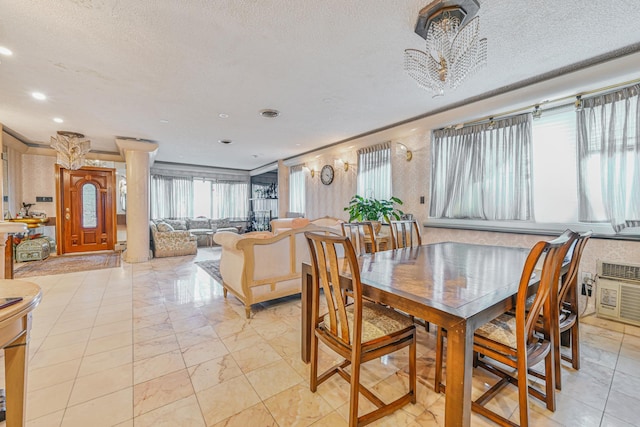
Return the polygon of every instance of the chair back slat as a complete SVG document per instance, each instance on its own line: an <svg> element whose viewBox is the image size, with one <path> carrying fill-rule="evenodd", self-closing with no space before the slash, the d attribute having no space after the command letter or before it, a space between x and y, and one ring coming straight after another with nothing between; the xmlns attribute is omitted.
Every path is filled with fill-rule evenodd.
<svg viewBox="0 0 640 427"><path fill-rule="evenodd" d="M583 250L592 235L592 230L579 235L573 246L573 252L572 254L568 272L565 276L559 291L558 298L559 308L562 309L563 304L567 297L569 289L574 285L577 284L577 277Z"/></svg>
<svg viewBox="0 0 640 427"><path fill-rule="evenodd" d="M390 221L390 231L392 246L393 249L395 249L418 246L422 245L422 239L419 224L417 220L401 220L397 221Z"/></svg>
<svg viewBox="0 0 640 427"><path fill-rule="evenodd" d="M542 312L543 332L547 339L551 334L553 315L557 315L557 311L551 308L549 295L552 288L556 292L560 271L564 258L569 248L577 236L574 232L547 242L543 241L536 243L530 252L525 263L519 286L516 303L516 336L518 347L524 349L526 345L534 341L534 333ZM535 298L531 307L527 310L527 300L530 282L534 274L535 267L544 254L545 255Z"/></svg>
<svg viewBox="0 0 640 427"><path fill-rule="evenodd" d="M345 236L324 235L311 232L305 232L310 249L314 285L312 295L314 311L319 306L320 288L324 291L328 311L329 325L325 325L326 330L347 345L359 344L361 339L361 299L362 294L359 270L355 252L350 239ZM340 286L340 274L351 276L351 289L354 308L354 316L353 331L351 331L347 316L346 289ZM316 322L320 321L318 312L313 312ZM344 260L339 260L339 254L344 254Z"/></svg>
<svg viewBox="0 0 640 427"><path fill-rule="evenodd" d="M366 253L367 253L366 238L369 235L371 243L371 253L375 253L377 249L376 239L372 222L353 222L351 223L342 223L343 235L350 239L355 252L358 257Z"/></svg>

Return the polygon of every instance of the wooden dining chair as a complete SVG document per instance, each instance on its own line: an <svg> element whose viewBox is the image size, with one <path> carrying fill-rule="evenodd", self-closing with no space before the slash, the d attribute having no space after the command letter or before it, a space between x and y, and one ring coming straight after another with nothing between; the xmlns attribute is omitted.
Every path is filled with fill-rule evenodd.
<svg viewBox="0 0 640 427"><path fill-rule="evenodd" d="M392 249L396 249L409 247L413 247L422 245L422 238L420 230L420 226L417 220L400 220L396 221L390 221L390 232Z"/></svg>
<svg viewBox="0 0 640 427"><path fill-rule="evenodd" d="M561 236L551 241L540 241L533 246L524 265L516 298L515 310L501 315L495 319L479 327L475 332L473 349L475 366L481 367L498 376L500 380L472 402L472 410L503 426L519 425L483 406L510 382L518 387L519 416L520 426L529 426L529 409L528 398L529 394L545 402L547 409L555 412L555 399L554 328L557 328L557 312L552 305L551 292L556 292L564 257L578 235L573 234ZM445 387L441 384L442 374L443 340L447 332L439 327L436 348L436 370L435 387L436 391L444 391ZM545 378L544 392L530 385L527 378L530 368L544 360ZM527 308L527 300L531 289L529 285L532 278L539 275L539 281L531 307ZM492 359L516 372L509 372L491 363L488 359ZM534 271L537 264L545 254L541 271Z"/></svg>
<svg viewBox="0 0 640 427"><path fill-rule="evenodd" d="M370 222L367 221L363 222L359 222L341 223L343 235L350 239L357 256L360 256L368 252L374 254L377 250L377 244L373 224ZM370 236L370 249L367 248L367 236Z"/></svg>
<svg viewBox="0 0 640 427"><path fill-rule="evenodd" d="M331 236L306 231L305 235L309 245L313 280L312 295L312 324L310 390L315 393L318 386L336 373L350 383L349 427L363 426L391 413L408 403L416 403L416 334L415 327L409 318L383 305L368 301L362 298L362 287L358 262L351 240L344 236ZM390 403L386 404L360 383L361 364L409 346L409 392ZM318 376L318 350L319 340L345 360ZM358 404L359 392L378 408L362 416L358 416ZM346 286L341 286L341 273L351 277L352 303L345 304L345 294ZM326 300L328 312L321 316L319 312L321 288ZM344 253L344 258L339 260L338 253ZM350 373L344 369L351 365Z"/></svg>

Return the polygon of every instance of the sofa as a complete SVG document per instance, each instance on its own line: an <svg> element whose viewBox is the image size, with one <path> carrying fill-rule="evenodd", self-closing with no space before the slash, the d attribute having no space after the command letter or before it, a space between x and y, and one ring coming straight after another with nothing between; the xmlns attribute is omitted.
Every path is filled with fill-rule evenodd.
<svg viewBox="0 0 640 427"><path fill-rule="evenodd" d="M174 230L170 230L163 226L163 231L189 231L192 235L196 236L197 246L205 246L210 244L212 235L217 231L224 231L239 232L239 228L232 225L231 221L227 218L221 219L211 219L204 217L199 217L195 218L175 218L153 219L154 224L163 223L167 224Z"/></svg>
<svg viewBox="0 0 640 427"><path fill-rule="evenodd" d="M274 234L278 234L282 232L307 226L307 225L312 224L317 226L334 228L341 233L341 224L345 221L332 217L326 216L321 218L310 220L306 218L282 218L271 220L271 230Z"/></svg>
<svg viewBox="0 0 640 427"><path fill-rule="evenodd" d="M241 235L223 231L215 233L214 239L222 248L220 264L220 273L222 278L225 298L229 291L244 303L247 318L250 318L252 305L258 303L300 293L301 289L301 263L310 260L308 246L304 234L306 230L341 235L339 231L333 228L307 224L306 226L284 231L275 235L271 232L254 232Z"/></svg>

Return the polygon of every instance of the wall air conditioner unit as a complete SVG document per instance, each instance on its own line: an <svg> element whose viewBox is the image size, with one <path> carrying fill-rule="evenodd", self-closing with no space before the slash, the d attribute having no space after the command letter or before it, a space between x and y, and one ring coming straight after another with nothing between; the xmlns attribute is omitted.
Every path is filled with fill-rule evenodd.
<svg viewBox="0 0 640 427"><path fill-rule="evenodd" d="M597 282L596 309L598 317L615 320L640 326L640 265L624 264L602 261L598 261L597 266L597 271L598 275Z"/></svg>

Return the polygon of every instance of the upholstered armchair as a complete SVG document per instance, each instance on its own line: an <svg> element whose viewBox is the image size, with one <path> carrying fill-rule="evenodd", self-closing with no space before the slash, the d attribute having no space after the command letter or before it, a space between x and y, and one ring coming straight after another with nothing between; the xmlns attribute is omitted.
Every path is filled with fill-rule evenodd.
<svg viewBox="0 0 640 427"><path fill-rule="evenodd" d="M160 230L154 222L150 222L150 227L154 257L158 258L163 257L192 255L197 253L197 238L187 230L177 230L169 229L163 230L160 224Z"/></svg>
<svg viewBox="0 0 640 427"><path fill-rule="evenodd" d="M310 260L308 246L303 232L314 231L340 235L340 232L334 229L310 225L282 232L276 235L270 232L256 232L239 235L231 232L217 232L214 236L214 241L223 247L220 262L220 273L222 277L225 297L229 291L244 303L247 318L249 319L252 305L258 303L300 293L301 289L301 264Z"/></svg>

